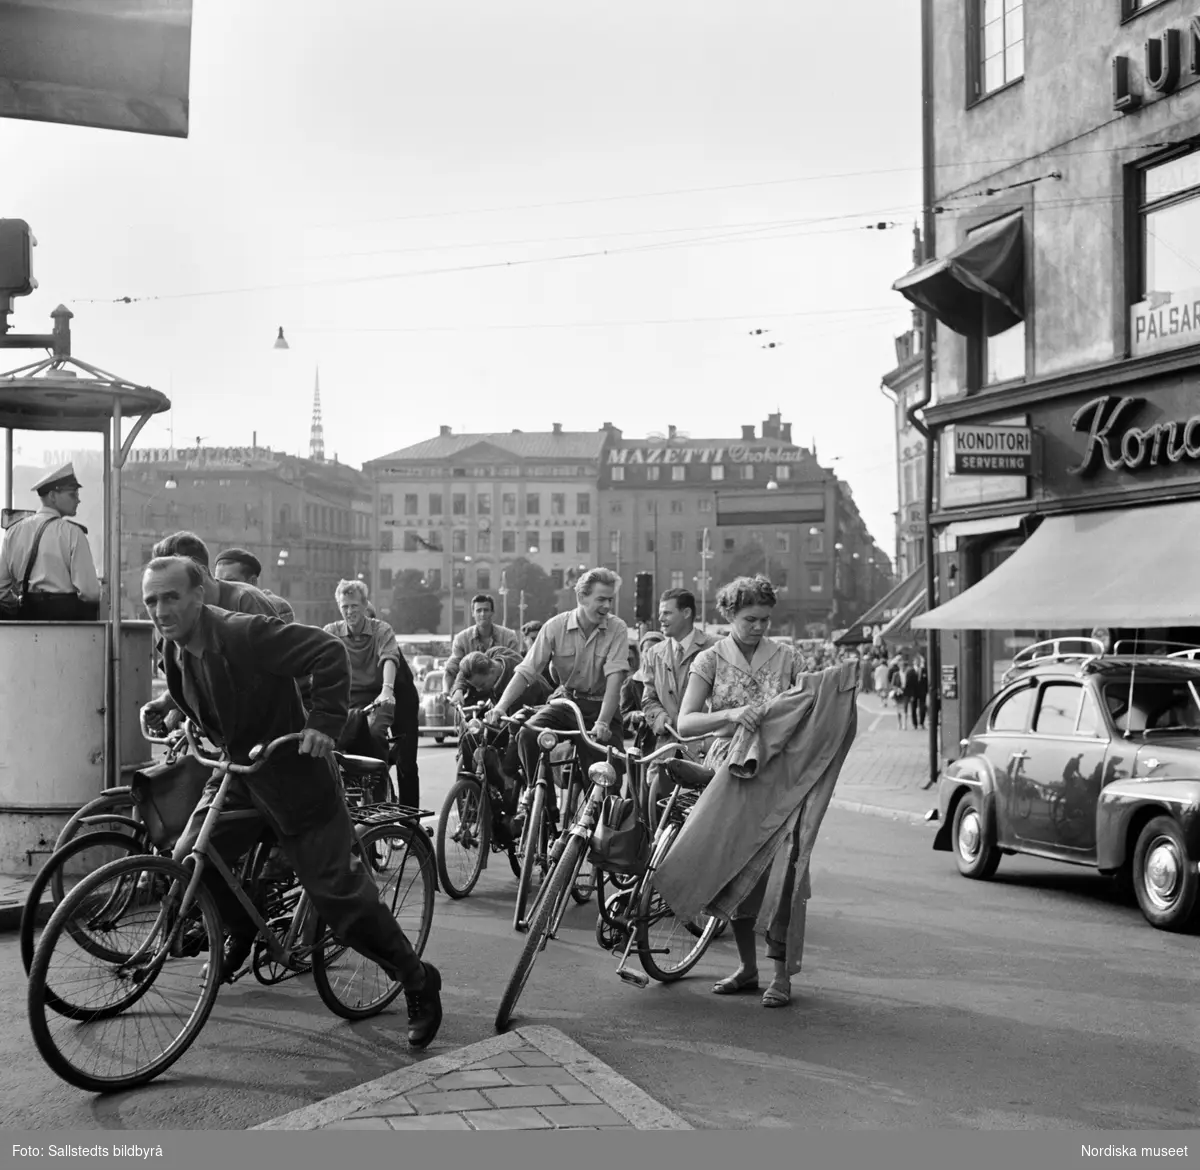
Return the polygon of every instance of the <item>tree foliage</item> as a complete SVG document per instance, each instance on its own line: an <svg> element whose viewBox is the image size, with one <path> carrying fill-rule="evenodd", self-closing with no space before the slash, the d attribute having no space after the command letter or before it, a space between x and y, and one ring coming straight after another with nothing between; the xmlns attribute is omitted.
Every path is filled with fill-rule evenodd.
<svg viewBox="0 0 1200 1170"><path fill-rule="evenodd" d="M526 622L533 620L545 621L557 611L558 594L549 575L539 566L521 557L504 567L506 586L508 590L508 610L509 626L514 629L519 623L520 592L525 591L525 607L524 618ZM498 614L503 610L502 598L497 597Z"/></svg>
<svg viewBox="0 0 1200 1170"><path fill-rule="evenodd" d="M439 594L425 587L423 574L416 570L402 570L394 583L391 601L390 623L397 634L440 633L442 603Z"/></svg>

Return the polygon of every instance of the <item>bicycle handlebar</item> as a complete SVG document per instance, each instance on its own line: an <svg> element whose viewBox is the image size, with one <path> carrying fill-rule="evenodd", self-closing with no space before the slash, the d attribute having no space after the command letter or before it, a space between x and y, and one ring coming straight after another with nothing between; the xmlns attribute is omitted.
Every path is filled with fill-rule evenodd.
<svg viewBox="0 0 1200 1170"><path fill-rule="evenodd" d="M621 751L610 745L604 745L592 739L587 732L585 720L579 707L571 700L565 698L551 699L548 705L561 707L569 710L574 714L577 724L577 730L565 730L553 729L555 734L579 738L581 742L594 751L615 757L623 761L643 764L655 761L669 751L673 751L677 745L696 742L710 738L706 736L685 738L680 736L675 729L668 726L667 731L676 742L667 744L644 756L634 749L630 751Z"/></svg>

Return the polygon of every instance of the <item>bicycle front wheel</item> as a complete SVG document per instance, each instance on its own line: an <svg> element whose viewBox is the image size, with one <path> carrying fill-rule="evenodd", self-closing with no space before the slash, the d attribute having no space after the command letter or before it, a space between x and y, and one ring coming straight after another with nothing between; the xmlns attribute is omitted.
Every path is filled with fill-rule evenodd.
<svg viewBox="0 0 1200 1170"><path fill-rule="evenodd" d="M513 928L519 932L525 925L525 912L533 880L533 872L545 850L544 838L545 804L546 790L544 785L540 784L535 787L532 804L524 830L523 839L524 843L513 917Z"/></svg>
<svg viewBox="0 0 1200 1170"><path fill-rule="evenodd" d="M206 1022L219 990L220 962L204 963L203 951L219 956L222 937L221 922L210 893L200 886L185 921L179 913L191 872L167 857L147 856L114 860L79 883L53 914L36 949L30 973L27 998L29 1021L35 1044L49 1067L64 1080L87 1091L102 1092L129 1089L148 1082L170 1067L190 1046ZM121 908L109 925L110 951L120 956L115 962L102 959L79 946L70 929L86 905L95 903ZM72 1000L71 1012L62 1014L50 1004L50 988Z"/></svg>
<svg viewBox="0 0 1200 1170"><path fill-rule="evenodd" d="M558 863L547 877L536 911L531 920L521 953L503 994L495 1019L495 1027L498 1032L504 1032L511 1021L513 1011L525 987L539 951L543 948L559 903L566 895L568 885L572 880L584 843L579 837L572 836Z"/></svg>
<svg viewBox="0 0 1200 1170"><path fill-rule="evenodd" d="M462 778L452 785L444 803L438 820L436 840L436 858L441 887L450 898L459 899L468 896L480 877L491 839L490 811L484 809L481 784L476 779Z"/></svg>
<svg viewBox="0 0 1200 1170"><path fill-rule="evenodd" d="M401 822L374 826L366 830L359 839L358 851L375 876L381 901L408 938L417 954L423 954L434 914L434 866L427 847L417 843L417 835L424 832ZM332 1012L352 1021L377 1015L400 994L403 986L375 961L353 950L334 937L325 922L317 921L312 962L313 979L321 999Z"/></svg>
<svg viewBox="0 0 1200 1170"><path fill-rule="evenodd" d="M106 790L83 806L72 815L64 826L55 842L54 849L55 853L81 833L103 830L141 829L141 825L134 815L135 811L129 786L119 786Z"/></svg>

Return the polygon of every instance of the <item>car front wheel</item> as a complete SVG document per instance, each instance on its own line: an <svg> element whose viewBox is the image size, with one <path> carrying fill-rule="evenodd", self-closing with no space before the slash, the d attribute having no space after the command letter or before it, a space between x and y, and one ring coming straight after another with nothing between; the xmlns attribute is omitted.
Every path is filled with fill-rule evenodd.
<svg viewBox="0 0 1200 1170"><path fill-rule="evenodd" d="M983 880L992 877L998 866L1001 854L995 843L990 837L983 814L980 794L968 791L960 800L956 808L953 823L953 838L956 863L961 874L970 878Z"/></svg>
<svg viewBox="0 0 1200 1170"><path fill-rule="evenodd" d="M1158 929L1177 931L1185 929L1194 916L1200 894L1200 877L1188 857L1184 838L1176 822L1169 816L1159 816L1148 822L1140 833L1134 853L1132 870L1133 884L1139 906L1146 920Z"/></svg>

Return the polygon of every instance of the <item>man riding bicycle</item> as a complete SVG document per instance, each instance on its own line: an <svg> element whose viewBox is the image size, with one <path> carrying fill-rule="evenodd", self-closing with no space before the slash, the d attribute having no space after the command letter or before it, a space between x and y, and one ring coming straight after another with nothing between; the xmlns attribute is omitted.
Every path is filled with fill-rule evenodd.
<svg viewBox="0 0 1200 1170"><path fill-rule="evenodd" d="M594 568L581 575L575 586L578 607L549 619L543 626L522 663L515 669L513 678L487 718L495 722L517 704L526 689L552 665L561 684L550 698L571 698L591 726L590 737L601 744L609 742L613 720L618 718L620 690L629 666L628 634L626 624L611 612L621 578L606 568ZM543 729L577 730L572 712L549 705L540 707L524 724L518 736L518 751L527 778L535 777L539 753L537 735ZM602 758L581 742L577 750L585 766Z"/></svg>
<svg viewBox="0 0 1200 1170"><path fill-rule="evenodd" d="M443 671L443 688L453 702L461 701L464 685L464 679L460 668L462 660L472 652L486 652L498 647L505 648L520 656L520 636L516 631L494 623L494 600L488 593L479 593L472 598L471 605L474 624L458 633L453 640L452 651Z"/></svg>
<svg viewBox="0 0 1200 1170"><path fill-rule="evenodd" d="M341 641L326 632L259 615L231 613L205 604L205 577L193 561L179 556L152 559L143 575L143 598L149 617L164 640L164 664L169 694L179 709L238 764L248 763L254 746L293 733L303 733L299 746L280 749L252 779L233 777L226 809L255 809L271 830L316 909L338 939L372 961L403 984L408 1005L409 1044L424 1049L437 1033L442 1017L439 971L419 958L407 937L382 903L373 876L353 852L355 834L330 754L347 716L351 685L351 664ZM203 874L230 935L223 960L223 976L229 980L251 953L256 929L239 902L211 868ZM259 839L261 820L250 818L218 822L210 844L228 862L234 862ZM203 814L193 816L176 849L184 857L198 840ZM307 717L296 683L311 677ZM210 803L220 784L216 775L207 784L201 810ZM155 707L146 708L147 724L158 727L162 718Z"/></svg>

